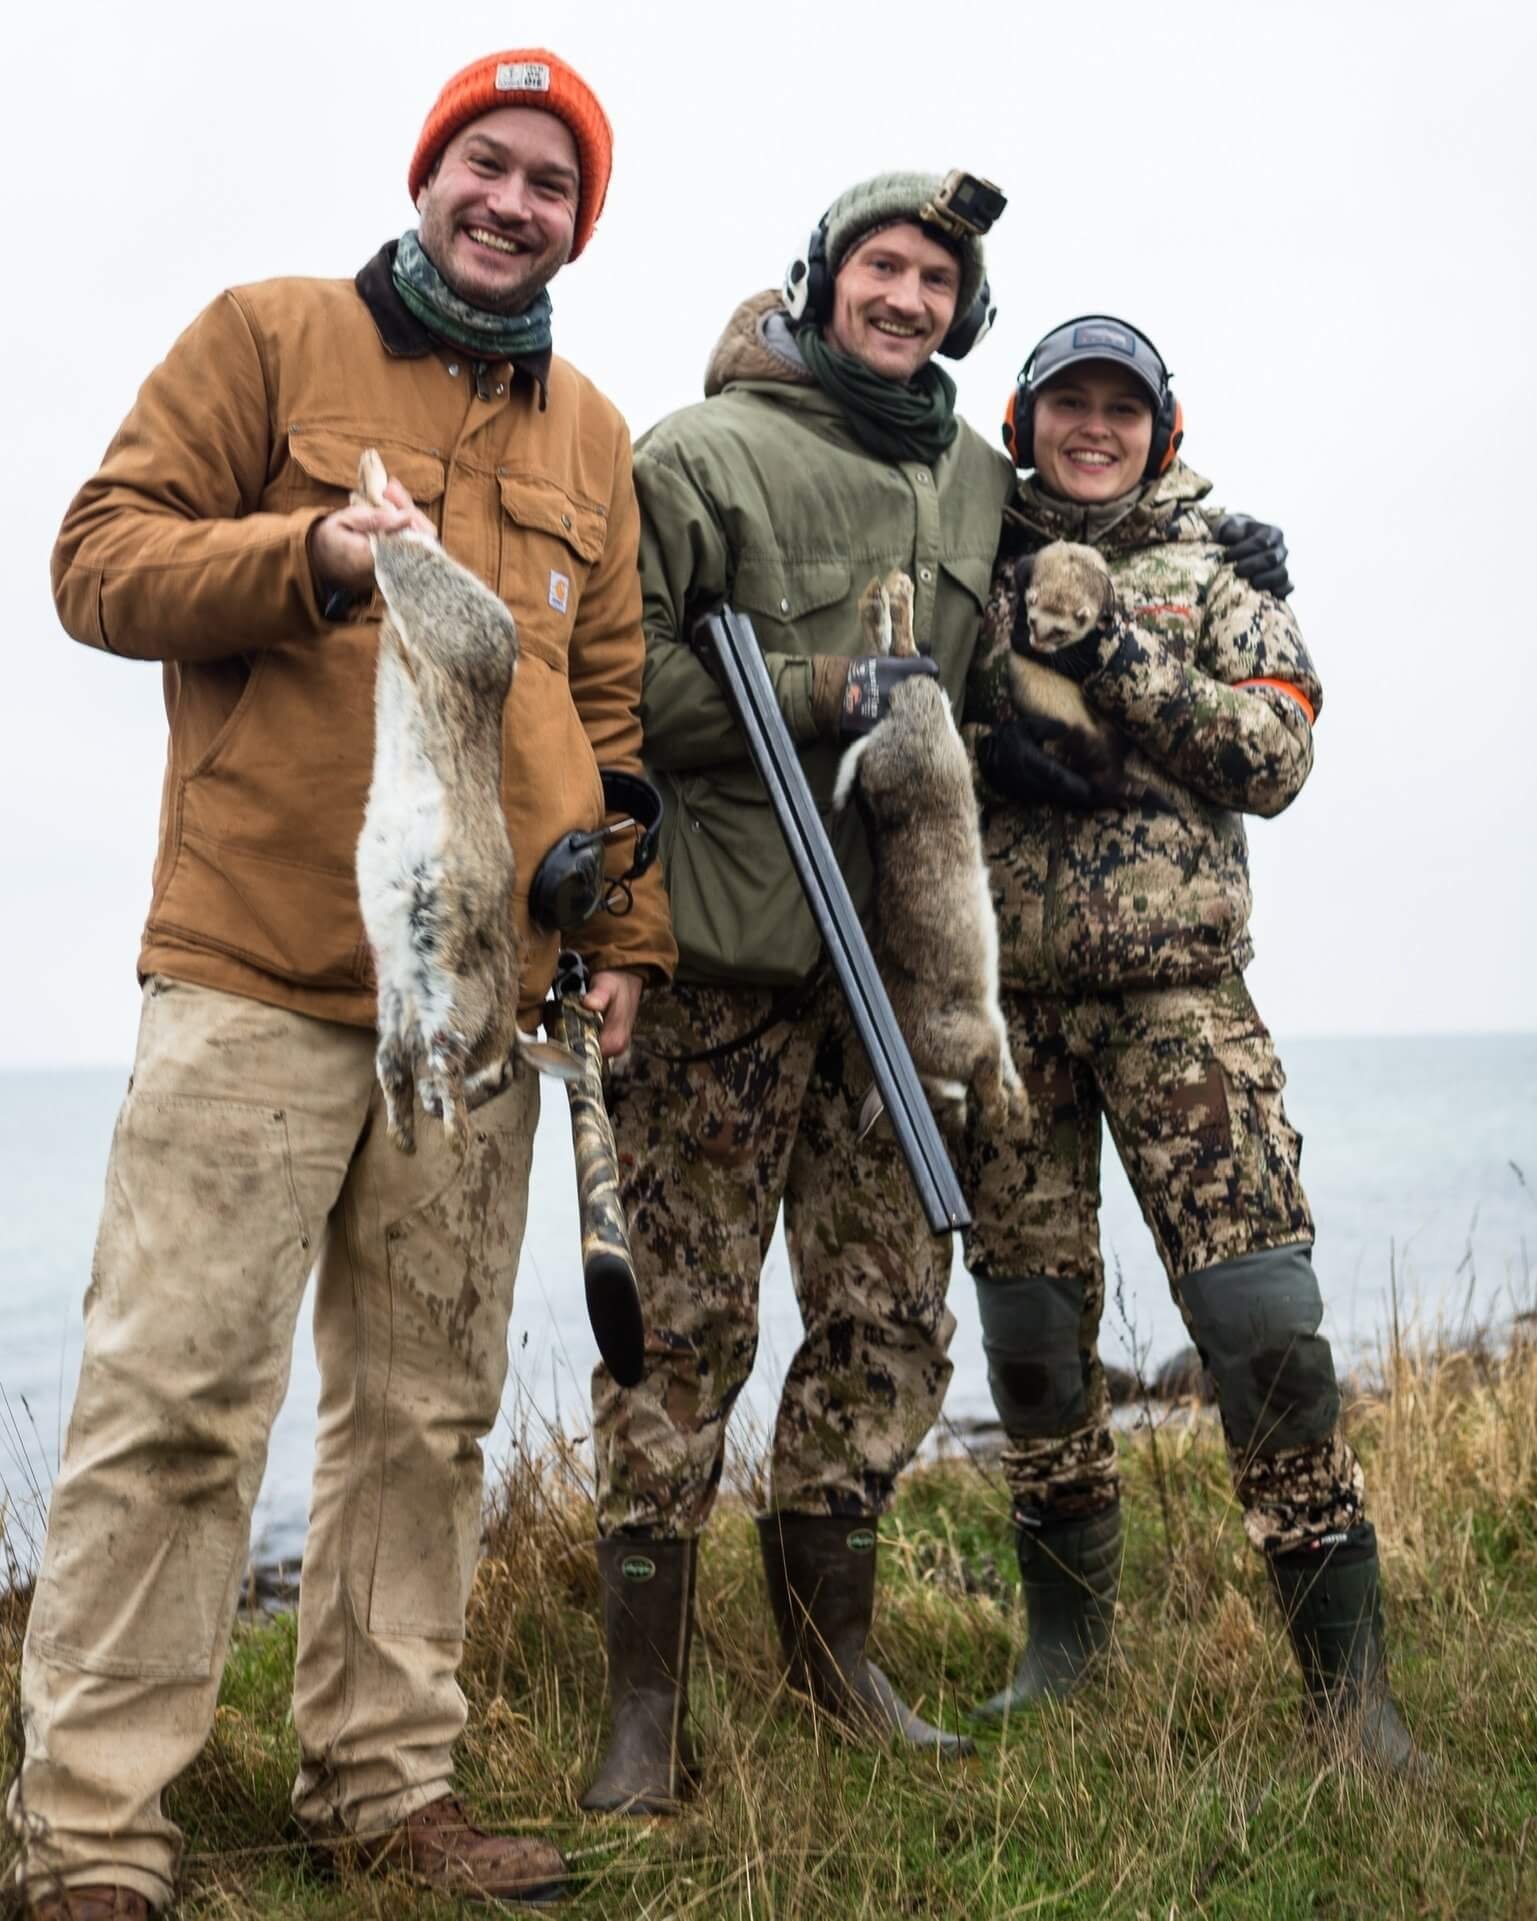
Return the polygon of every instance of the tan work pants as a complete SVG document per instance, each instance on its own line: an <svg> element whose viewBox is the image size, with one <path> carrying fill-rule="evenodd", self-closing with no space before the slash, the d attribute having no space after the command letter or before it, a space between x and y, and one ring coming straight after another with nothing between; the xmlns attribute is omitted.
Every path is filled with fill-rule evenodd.
<svg viewBox="0 0 1537 1921"><path fill-rule="evenodd" d="M52 1886L114 1881L164 1905L178 1875L180 1835L161 1813L161 1790L197 1755L211 1725L272 1422L284 1395L301 1293L318 1261L315 1331L322 1386L317 1453L303 1569L294 1711L302 1762L293 1805L315 1832L383 1830L446 1791L466 1708L455 1678L481 1525L482 1440L497 1416L539 1097L531 1074L476 1113L462 1160L434 1122L419 1126L417 1155L404 1157L386 1136L370 1034L158 977L147 984L133 1078L116 1126L86 1312L84 1359L29 1624L21 1682L26 1754L7 1809L25 1844L19 1874L34 1895Z"/></svg>

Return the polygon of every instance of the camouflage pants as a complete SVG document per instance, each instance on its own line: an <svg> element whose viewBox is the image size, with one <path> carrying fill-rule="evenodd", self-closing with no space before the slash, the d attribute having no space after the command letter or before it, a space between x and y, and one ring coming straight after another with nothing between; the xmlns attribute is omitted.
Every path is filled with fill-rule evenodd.
<svg viewBox="0 0 1537 1921"><path fill-rule="evenodd" d="M856 1118L872 1075L831 977L819 981L795 1012L746 1044L703 1062L666 1058L708 1049L758 1026L774 1000L771 989L677 985L645 995L630 1057L613 1075L610 1097L632 1243L647 1325L647 1372L636 1389L622 1390L600 1365L592 1378L600 1532L629 1528L686 1538L703 1527L720 1481L728 1416L755 1360L760 1275L781 1203L804 1335L785 1379L773 1436L770 1505L788 1513L876 1513L937 1415L950 1374L949 1240L929 1233L905 1164L891 1140L856 1140Z"/></svg>
<svg viewBox="0 0 1537 1921"><path fill-rule="evenodd" d="M1314 1226L1299 1176L1300 1140L1284 1114L1282 1066L1240 976L1208 985L1052 999L1005 994L1011 1048L1030 1095L1032 1114L1018 1133L967 1142L967 1191L976 1221L965 1243L985 1319L1010 1331L988 1345L995 1398L1007 1404L1005 1469L1018 1506L1057 1518L1093 1513L1118 1498L1116 1459L1097 1344L1104 1303L1104 1271L1099 1242L1101 1120L1108 1126L1193 1338L1202 1345L1180 1282L1262 1250L1310 1245ZM1253 1544L1269 1552L1351 1526L1362 1517L1362 1482L1354 1455L1332 1426L1325 1437L1269 1451L1230 1445L1235 1482ZM1063 1364L1049 1365L1054 1329Z"/></svg>

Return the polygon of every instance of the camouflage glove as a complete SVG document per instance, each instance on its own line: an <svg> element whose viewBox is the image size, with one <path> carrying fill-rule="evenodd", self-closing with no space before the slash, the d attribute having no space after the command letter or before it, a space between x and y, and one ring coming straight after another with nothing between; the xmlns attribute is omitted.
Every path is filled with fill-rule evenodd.
<svg viewBox="0 0 1537 1921"><path fill-rule="evenodd" d="M1283 599L1290 595L1293 585L1286 566L1287 550L1282 529L1243 515L1229 514L1213 528L1213 537L1228 549L1225 558L1239 577L1261 591Z"/></svg>
<svg viewBox="0 0 1537 1921"><path fill-rule="evenodd" d="M913 676L938 678L938 665L932 658L923 655L912 657L813 655L811 708L819 735L847 740L869 733L885 715L894 689Z"/></svg>
<svg viewBox="0 0 1537 1921"><path fill-rule="evenodd" d="M1060 724L1041 717L1021 715L1002 723L980 737L976 749L977 766L988 785L1005 798L1024 805L1053 805L1074 811L1086 811L1098 804L1094 783L1050 755L1044 744L1064 731Z"/></svg>

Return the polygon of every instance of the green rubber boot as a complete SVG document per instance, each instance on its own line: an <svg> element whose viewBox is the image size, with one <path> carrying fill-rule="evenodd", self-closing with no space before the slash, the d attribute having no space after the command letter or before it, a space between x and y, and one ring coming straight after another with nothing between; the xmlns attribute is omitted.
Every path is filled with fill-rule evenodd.
<svg viewBox="0 0 1537 1921"><path fill-rule="evenodd" d="M949 1733L926 1722L898 1694L882 1670L867 1658L866 1647L874 1609L877 1535L875 1517L834 1517L775 1512L759 1517L758 1525L768 1591L791 1681L852 1731L882 1738L895 1734L905 1744L957 1758L975 1753L975 1744L967 1737Z"/></svg>
<svg viewBox="0 0 1537 1921"><path fill-rule="evenodd" d="M1374 1529L1365 1522L1334 1541L1313 1544L1268 1556L1271 1578L1300 1663L1313 1716L1339 1734L1346 1746L1366 1763L1396 1775L1424 1775L1430 1766L1416 1747L1388 1687L1378 1554Z"/></svg>
<svg viewBox="0 0 1537 1921"><path fill-rule="evenodd" d="M1028 1638L1011 1684L970 1712L972 1720L993 1722L1049 1699L1065 1698L1089 1680L1110 1642L1121 1569L1121 1514L1119 1502L1086 1518L1032 1525L1016 1520L1017 1550L1028 1621Z"/></svg>
<svg viewBox="0 0 1537 1921"><path fill-rule="evenodd" d="M688 1667L693 1624L697 1542L621 1534L598 1540L597 1551L608 1662L611 1732L599 1771L579 1802L583 1810L645 1816L672 1814L697 1785L698 1769L688 1728Z"/></svg>

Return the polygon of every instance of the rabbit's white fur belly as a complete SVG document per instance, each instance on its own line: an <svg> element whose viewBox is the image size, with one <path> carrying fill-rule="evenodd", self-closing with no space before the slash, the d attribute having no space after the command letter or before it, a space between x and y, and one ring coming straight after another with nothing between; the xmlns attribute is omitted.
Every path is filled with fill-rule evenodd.
<svg viewBox="0 0 1537 1921"><path fill-rule="evenodd" d="M360 907L378 973L379 1029L416 1037L423 1058L430 1053L432 1038L450 1021L454 1007L453 982L425 950L423 919L436 913L442 894L442 858L445 836L443 784L422 746L424 731L416 688L393 648L381 653L378 668L374 773L357 858Z"/></svg>

